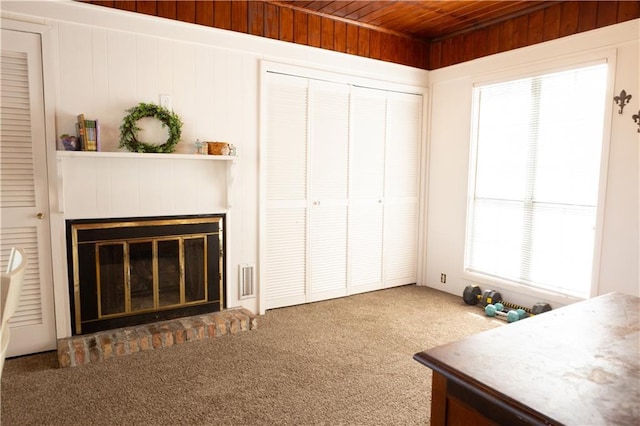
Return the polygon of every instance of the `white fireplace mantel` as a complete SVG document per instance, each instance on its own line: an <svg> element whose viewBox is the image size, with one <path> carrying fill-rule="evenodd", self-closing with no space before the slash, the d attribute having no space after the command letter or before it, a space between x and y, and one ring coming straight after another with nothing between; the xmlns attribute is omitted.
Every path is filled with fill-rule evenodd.
<svg viewBox="0 0 640 426"><path fill-rule="evenodd" d="M193 154L167 154L112 152L57 151L58 186L57 203L59 212L67 219L133 217L223 213L229 211L236 156L197 155Z"/></svg>

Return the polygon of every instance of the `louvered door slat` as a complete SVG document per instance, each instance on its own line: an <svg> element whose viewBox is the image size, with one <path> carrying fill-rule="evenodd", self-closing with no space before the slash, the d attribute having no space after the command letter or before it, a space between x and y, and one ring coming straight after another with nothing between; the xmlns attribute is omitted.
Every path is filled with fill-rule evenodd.
<svg viewBox="0 0 640 426"><path fill-rule="evenodd" d="M313 209L311 213L311 221L309 229L310 247L310 266L312 301L323 300L332 297L346 296L347 250L347 234L346 207L331 206L327 207L320 206Z"/></svg>
<svg viewBox="0 0 640 426"><path fill-rule="evenodd" d="M422 111L422 96L396 93L389 94L388 118L389 128L387 146L387 195L393 197L417 197L419 174L419 153L421 133Z"/></svg>
<svg viewBox="0 0 640 426"><path fill-rule="evenodd" d="M349 243L350 277L351 292L361 292L381 288L383 280L382 272L383 258L383 204L376 202L357 205L351 205L349 209Z"/></svg>
<svg viewBox="0 0 640 426"><path fill-rule="evenodd" d="M385 279L388 285L398 285L411 283L415 282L417 270L417 220L416 205L412 203L394 206L391 208L387 208L385 212L385 222L386 226L385 233Z"/></svg>
<svg viewBox="0 0 640 426"><path fill-rule="evenodd" d="M0 202L2 207L31 207L35 206L34 164L31 143L31 128L29 94L26 53L3 51L0 66L2 77L0 83L2 108L0 114L0 139Z"/></svg>
<svg viewBox="0 0 640 426"><path fill-rule="evenodd" d="M267 200L297 200L306 198L306 179L307 167L306 163L307 115L307 83L306 79L274 74L268 74L268 98L267 105L268 115L266 160L267 174Z"/></svg>
<svg viewBox="0 0 640 426"><path fill-rule="evenodd" d="M10 321L11 326L34 325L41 324L43 319L41 305L41 292L39 270L39 265L37 261L39 255L38 250L37 230L35 227L7 228L1 228L2 239L0 246L1 265L7 264L11 247L19 247L24 249L26 257L28 261L23 282L23 290L21 294L19 304L15 314Z"/></svg>
<svg viewBox="0 0 640 426"><path fill-rule="evenodd" d="M352 92L352 138L350 148L351 165L350 180L350 198L383 198L384 182L385 149L386 131L386 92L379 90L360 88L354 88Z"/></svg>
<svg viewBox="0 0 640 426"><path fill-rule="evenodd" d="M266 281L265 286L267 307L272 308L305 302L306 294L306 238L306 213L304 208L295 209L275 208L267 210L266 221L266 270L265 275Z"/></svg>
<svg viewBox="0 0 640 426"><path fill-rule="evenodd" d="M309 123L311 158L311 196L312 200L333 199L344 199L348 196L347 189L349 130L349 115L350 89L348 85L317 81L313 80L310 85L309 106Z"/></svg>

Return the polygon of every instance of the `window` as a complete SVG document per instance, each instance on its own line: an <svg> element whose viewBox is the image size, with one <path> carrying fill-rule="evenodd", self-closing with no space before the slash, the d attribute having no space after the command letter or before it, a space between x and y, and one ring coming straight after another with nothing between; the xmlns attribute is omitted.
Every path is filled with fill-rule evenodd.
<svg viewBox="0 0 640 426"><path fill-rule="evenodd" d="M474 91L474 127L466 241L465 271L573 296L588 297L591 289L593 259L607 81L607 64L598 64L555 73L476 87Z"/></svg>

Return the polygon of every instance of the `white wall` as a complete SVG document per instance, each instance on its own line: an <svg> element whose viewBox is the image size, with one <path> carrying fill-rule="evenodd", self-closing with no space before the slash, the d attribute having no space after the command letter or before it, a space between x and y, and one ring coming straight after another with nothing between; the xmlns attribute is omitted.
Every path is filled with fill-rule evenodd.
<svg viewBox="0 0 640 426"><path fill-rule="evenodd" d="M76 115L83 112L87 118L98 118L101 124L103 151L118 151L119 128L126 109L143 102L159 102L159 94L170 94L174 110L184 121L182 140L176 148L179 153L193 153L195 139L228 141L236 145L238 152L227 220L228 306L242 305L254 312L258 311L257 298L238 300L237 264L258 264L259 93L260 61L263 59L344 74L350 76L421 87L426 87L428 73L422 70L349 55L242 34L75 2L23 2L1 1L2 18L39 24L48 27L51 48L44 52L45 59L53 64L53 76L47 76L55 87L55 134L72 133ZM63 224L65 218L52 201L53 263L59 267L54 272L58 337L66 337L70 331ZM185 190L203 190L208 182L184 182ZM56 168L55 159L50 159L49 167Z"/></svg>
<svg viewBox="0 0 640 426"><path fill-rule="evenodd" d="M639 175L640 135L631 117L640 110L639 53L640 19L521 49L437 70L430 73L431 115L429 125L429 152L427 213L426 268L423 280L426 285L461 296L464 287L473 282L463 275L465 229L472 97L472 85L474 81L499 78L538 67L544 67L545 62L568 61L585 55L596 57L611 53L616 63L614 94L619 94L623 89L634 96L622 115L618 115L612 98L610 108L614 109L610 126L609 158L599 274L594 294L599 295L614 291L640 296L639 258ZM482 282L474 281L483 289L490 288L501 291L506 300L529 306L538 301L549 301L554 306L570 303L572 299L514 288L488 281ZM440 282L440 273L448 275L446 285Z"/></svg>

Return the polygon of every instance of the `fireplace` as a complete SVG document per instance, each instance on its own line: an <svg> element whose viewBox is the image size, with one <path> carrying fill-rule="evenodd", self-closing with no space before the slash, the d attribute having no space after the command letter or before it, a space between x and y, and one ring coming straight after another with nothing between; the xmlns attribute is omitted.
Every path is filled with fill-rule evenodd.
<svg viewBox="0 0 640 426"><path fill-rule="evenodd" d="M224 255L224 215L197 215L195 216L67 220L67 247L68 251L72 331L76 335L223 310L226 278Z"/></svg>

